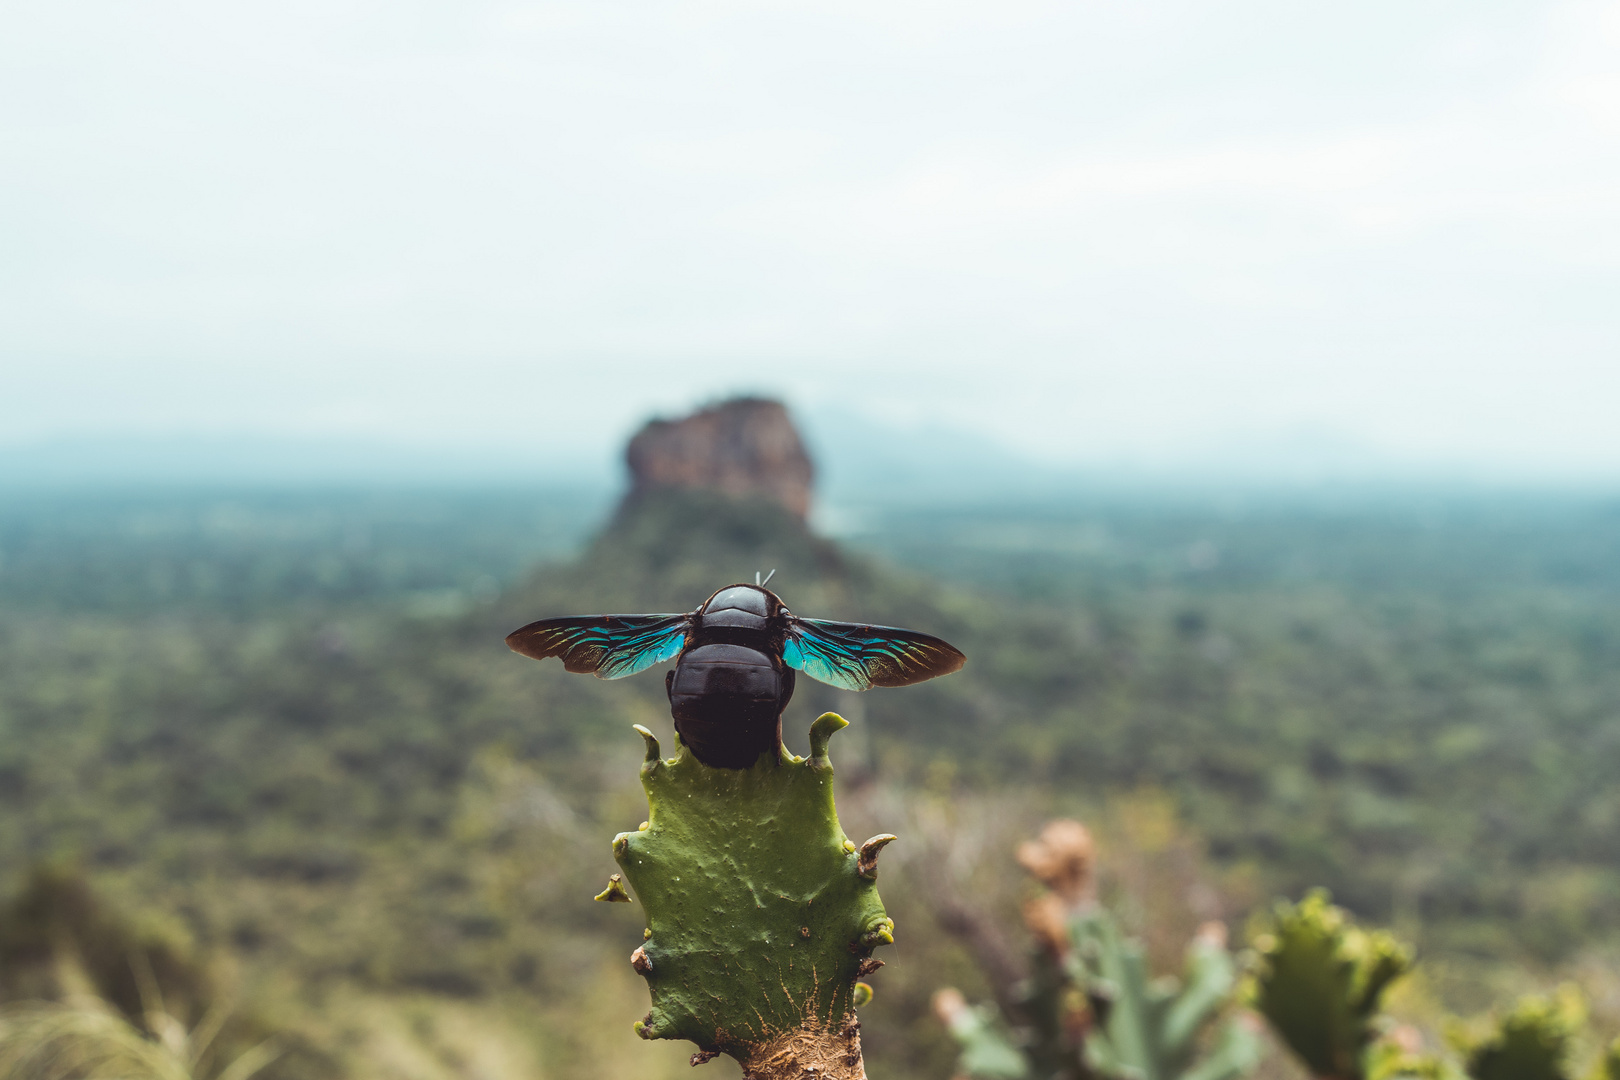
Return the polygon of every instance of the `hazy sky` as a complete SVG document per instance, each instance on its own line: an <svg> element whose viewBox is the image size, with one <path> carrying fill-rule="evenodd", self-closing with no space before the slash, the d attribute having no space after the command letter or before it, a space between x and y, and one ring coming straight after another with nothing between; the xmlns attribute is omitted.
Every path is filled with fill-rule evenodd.
<svg viewBox="0 0 1620 1080"><path fill-rule="evenodd" d="M1425 466L1620 473L1620 2L1129 0L1090 2L481 3L12 2L0 15L0 443L83 435L237 433L516 448L535 455L606 452L638 418L740 388L779 392L802 404L977 432L1063 460L1159 459L1320 435Z"/></svg>

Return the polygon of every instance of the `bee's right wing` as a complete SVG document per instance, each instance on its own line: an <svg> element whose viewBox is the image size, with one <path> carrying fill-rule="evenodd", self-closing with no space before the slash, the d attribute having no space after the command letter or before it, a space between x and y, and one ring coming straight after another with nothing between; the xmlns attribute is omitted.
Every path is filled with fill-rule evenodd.
<svg viewBox="0 0 1620 1080"><path fill-rule="evenodd" d="M785 663L824 683L858 692L874 687L904 686L958 671L966 663L964 654L940 638L906 629L801 618L789 614L782 655Z"/></svg>
<svg viewBox="0 0 1620 1080"><path fill-rule="evenodd" d="M675 658L681 652L691 620L691 614L659 614L651 615L600 615L539 620L513 632L504 640L513 651L536 659L559 657L569 672L591 673L602 679L617 679L632 675L663 661Z"/></svg>

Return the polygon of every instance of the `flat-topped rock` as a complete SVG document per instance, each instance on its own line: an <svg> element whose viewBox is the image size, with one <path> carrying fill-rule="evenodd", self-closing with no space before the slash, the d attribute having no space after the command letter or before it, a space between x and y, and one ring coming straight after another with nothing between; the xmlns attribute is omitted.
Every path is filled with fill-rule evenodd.
<svg viewBox="0 0 1620 1080"><path fill-rule="evenodd" d="M679 420L651 420L631 440L626 454L632 480L631 497L656 489L675 488L712 490L736 497L764 497L778 503L803 519L809 512L814 466L786 409L780 402L756 398L737 398L704 409Z"/></svg>

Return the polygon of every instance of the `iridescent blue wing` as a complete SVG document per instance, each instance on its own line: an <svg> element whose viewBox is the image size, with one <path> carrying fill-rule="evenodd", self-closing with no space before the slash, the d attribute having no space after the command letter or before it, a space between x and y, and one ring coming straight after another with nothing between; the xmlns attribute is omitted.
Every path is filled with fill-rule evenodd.
<svg viewBox="0 0 1620 1080"><path fill-rule="evenodd" d="M569 672L592 673L603 679L618 679L640 672L655 664L675 658L683 646L691 618L690 614L658 614L654 615L602 615L548 619L529 624L507 636L506 642L513 651L536 659L559 657Z"/></svg>
<svg viewBox="0 0 1620 1080"><path fill-rule="evenodd" d="M783 650L783 661L819 681L850 690L908 685L959 670L966 661L963 653L939 638L905 629L807 619L789 615Z"/></svg>

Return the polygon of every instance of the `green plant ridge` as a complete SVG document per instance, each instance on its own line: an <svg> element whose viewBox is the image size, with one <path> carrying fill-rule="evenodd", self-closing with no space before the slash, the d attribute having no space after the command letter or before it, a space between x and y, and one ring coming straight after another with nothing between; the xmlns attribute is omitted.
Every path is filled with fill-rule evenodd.
<svg viewBox="0 0 1620 1080"><path fill-rule="evenodd" d="M893 922L887 916L875 886L877 851L893 837L875 837L860 849L844 834L837 817L827 740L848 721L827 712L810 729L811 756L803 759L784 750L743 770L714 769L698 761L677 739L677 754L663 759L653 733L637 725L648 747L640 773L651 813L641 829L614 837L613 854L647 917L646 939L631 961L648 982L653 1008L635 1027L642 1038L687 1039L706 1052L724 1052L745 1061L757 1047L790 1032L844 1029L852 1015L856 980L881 965L869 956L876 946L893 942Z"/></svg>

